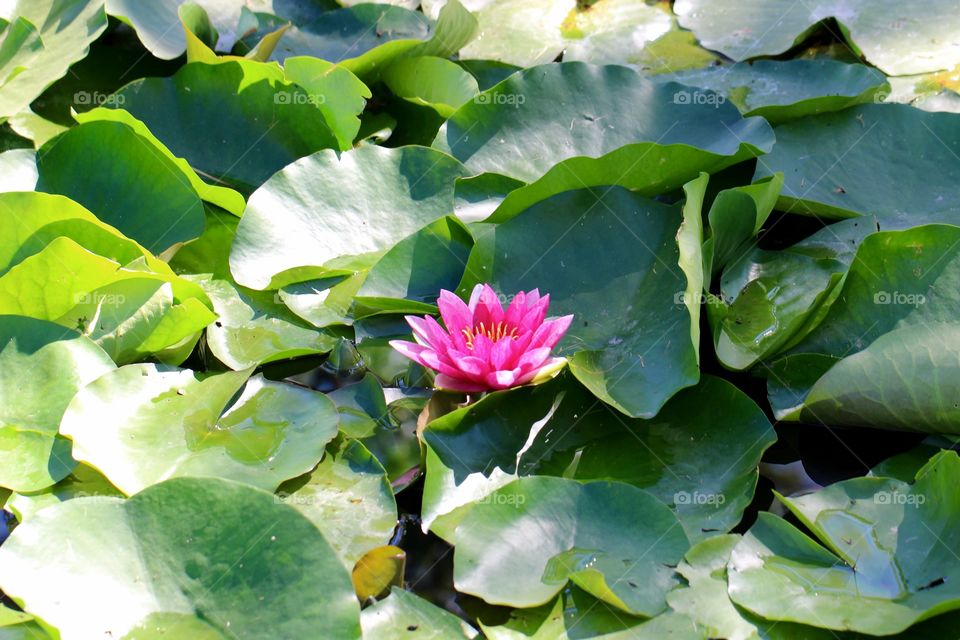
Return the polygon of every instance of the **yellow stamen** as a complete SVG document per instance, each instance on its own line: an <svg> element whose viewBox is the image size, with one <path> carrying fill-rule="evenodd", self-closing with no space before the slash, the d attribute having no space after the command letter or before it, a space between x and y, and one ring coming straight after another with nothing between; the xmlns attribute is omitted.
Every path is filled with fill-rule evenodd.
<svg viewBox="0 0 960 640"><path fill-rule="evenodd" d="M501 320L495 325L491 327L486 327L482 321L473 328L464 328L460 330L464 337L467 348L473 349L475 338L480 335L484 335L494 343L506 337L509 337L514 340L518 338L518 327L511 327Z"/></svg>

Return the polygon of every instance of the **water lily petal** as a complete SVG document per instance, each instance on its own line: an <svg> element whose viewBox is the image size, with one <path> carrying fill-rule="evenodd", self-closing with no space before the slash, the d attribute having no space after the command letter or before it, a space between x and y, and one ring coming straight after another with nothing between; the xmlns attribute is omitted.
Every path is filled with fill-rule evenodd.
<svg viewBox="0 0 960 640"><path fill-rule="evenodd" d="M550 301L549 294L539 298L535 304L529 305L527 310L520 323L521 328L531 331L534 331L541 326L546 316Z"/></svg>
<svg viewBox="0 0 960 640"><path fill-rule="evenodd" d="M465 328L472 328L473 324L473 314L465 302L451 291L445 290L441 290L439 298L437 303L446 328L450 335L453 336L460 334L461 330Z"/></svg>
<svg viewBox="0 0 960 640"><path fill-rule="evenodd" d="M550 355L551 347L540 347L535 349L526 351L519 359L517 365L522 371L532 371L540 368Z"/></svg>
<svg viewBox="0 0 960 640"><path fill-rule="evenodd" d="M504 389L515 385L520 372L518 368L511 370L506 370L494 371L486 375L486 382L494 389Z"/></svg>
<svg viewBox="0 0 960 640"><path fill-rule="evenodd" d="M522 376L520 380L518 380L518 384L539 384L555 377L564 367L567 363L567 359L562 357L554 357L546 361L540 368Z"/></svg>
<svg viewBox="0 0 960 640"><path fill-rule="evenodd" d="M503 321L504 317L504 312L497 293L488 285L484 284L482 292L478 297L476 307L473 313L473 326L477 326L481 323L488 328L494 326L499 322Z"/></svg>
<svg viewBox="0 0 960 640"><path fill-rule="evenodd" d="M435 378L434 384L437 389L468 393L480 392L490 390L487 385L465 380L461 378L457 378L444 374L438 374Z"/></svg>
<svg viewBox="0 0 960 640"><path fill-rule="evenodd" d="M552 349L560 340L569 327L573 319L573 315L569 315L544 322L536 331L528 348L532 348L547 347Z"/></svg>
<svg viewBox="0 0 960 640"><path fill-rule="evenodd" d="M515 295L505 313L504 320L509 326L519 328L522 320L526 313L528 308L527 301L527 297L525 293L521 291Z"/></svg>
<svg viewBox="0 0 960 640"><path fill-rule="evenodd" d="M480 298L484 291L484 284L477 284L472 291L468 304L471 314L475 313L475 311L479 303Z"/></svg>
<svg viewBox="0 0 960 640"><path fill-rule="evenodd" d="M398 340L393 340L389 342L390 346L403 355L423 366L430 368L430 366L421 355L425 352L429 352L436 356L436 354L430 347L406 341Z"/></svg>
<svg viewBox="0 0 960 640"><path fill-rule="evenodd" d="M517 352L514 347L514 340L508 336L497 341L492 348L489 361L493 369L497 370L506 368L510 365L512 360L516 360Z"/></svg>
<svg viewBox="0 0 960 640"><path fill-rule="evenodd" d="M454 366L467 375L476 380L481 380L490 370L489 366L487 362L473 355L462 355L454 351L447 352Z"/></svg>

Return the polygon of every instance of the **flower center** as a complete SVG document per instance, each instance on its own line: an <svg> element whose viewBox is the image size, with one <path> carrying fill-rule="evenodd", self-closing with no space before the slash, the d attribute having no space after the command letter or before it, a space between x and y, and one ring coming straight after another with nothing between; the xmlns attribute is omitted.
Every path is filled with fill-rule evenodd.
<svg viewBox="0 0 960 640"><path fill-rule="evenodd" d="M465 328L461 330L463 336L469 349L473 349L475 338L480 335L486 336L490 340L495 343L505 337L509 337L515 340L518 338L518 327L511 327L506 323L502 321L487 328L482 321L473 328Z"/></svg>

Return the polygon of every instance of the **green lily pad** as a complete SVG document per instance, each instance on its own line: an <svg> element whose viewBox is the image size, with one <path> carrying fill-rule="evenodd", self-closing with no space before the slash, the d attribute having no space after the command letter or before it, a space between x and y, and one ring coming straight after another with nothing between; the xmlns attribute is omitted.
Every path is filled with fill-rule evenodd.
<svg viewBox="0 0 960 640"><path fill-rule="evenodd" d="M0 588L38 618L67 637L157 638L161 637L232 638L317 637L360 638L359 611L348 573L316 527L292 507L277 503L271 494L219 478L174 478L127 499L79 498L44 510L18 528L0 549ZM66 547L75 550L54 564L49 561Z"/></svg>
<svg viewBox="0 0 960 640"><path fill-rule="evenodd" d="M205 201L218 206L238 216L242 215L246 203L242 195L232 189L221 186L206 184L184 158L178 158L151 133L144 124L122 109L97 107L89 111L75 115L77 122L82 123L101 121L112 121L121 122L132 128L142 141L149 143L148 149L158 152L171 161L181 170L198 195Z"/></svg>
<svg viewBox="0 0 960 640"><path fill-rule="evenodd" d="M301 57L289 57L284 60L284 73L286 78L303 88L312 96L316 97L315 104L324 115L333 132L337 138L340 150L350 149L360 129L359 115L363 112L367 101L372 95L369 88L351 72L345 68L318 58L303 56Z"/></svg>
<svg viewBox="0 0 960 640"><path fill-rule="evenodd" d="M752 247L751 243L771 213L775 205L783 183L783 174L776 174L771 180L751 185L730 188L720 191L713 200L707 217L709 236L704 242L703 250L705 279L708 284L712 282L714 274L719 274L731 260L739 259Z"/></svg>
<svg viewBox="0 0 960 640"><path fill-rule="evenodd" d="M781 171L786 178L777 208L784 211L833 218L845 218L860 215L876 216L882 229L900 229L927 223L940 222L954 224L960 221L960 209L954 196L955 183L946 176L955 169L960 169L960 121L954 114L924 112L906 105L877 104L858 106L838 112L798 120L776 127L777 144L757 167L756 179ZM903 148L913 150L911 162L893 162Z"/></svg>
<svg viewBox="0 0 960 640"><path fill-rule="evenodd" d="M364 145L339 155L332 151L323 151L296 162L275 175L250 198L247 210L239 225L231 250L230 263L233 275L239 284L255 289L273 288L322 276L348 273L359 267L371 266L374 257L427 224L453 212L454 179L462 174L463 168L457 161L435 150L414 146L391 149L370 145Z"/></svg>
<svg viewBox="0 0 960 640"><path fill-rule="evenodd" d="M103 8L103 0L18 0L4 3L10 8L9 20L10 25L0 31L0 121L23 111L49 86L68 72L70 66L87 55L90 45L107 28L107 18Z"/></svg>
<svg viewBox="0 0 960 640"><path fill-rule="evenodd" d="M368 271L354 298L354 317L361 317L383 312L398 313L437 313L435 303L441 289L453 290L461 280L473 243L472 235L458 219L448 215L430 224L400 241L384 254Z"/></svg>
<svg viewBox="0 0 960 640"><path fill-rule="evenodd" d="M116 368L107 354L89 339L59 325L41 320L3 314L0 318L0 486L21 492L35 492L49 487L67 476L75 466L69 441L57 434L61 418L74 394L89 382Z"/></svg>
<svg viewBox="0 0 960 640"><path fill-rule="evenodd" d="M477 22L473 15L456 0L450 0L436 16L436 25L431 29L430 20L420 13L389 5L374 5L365 3L324 14L300 30L304 41L303 53L335 62L352 72L366 82L376 81L387 66L403 58L422 56L451 57L474 38L477 28Z"/></svg>
<svg viewBox="0 0 960 640"><path fill-rule="evenodd" d="M478 38L460 50L462 58L495 60L521 66L531 66L550 62L563 51L564 43L561 32L563 22L576 6L576 0L463 0L464 6L475 14L478 25ZM449 3L445 0L423 0L424 13L434 15Z"/></svg>
<svg viewBox="0 0 960 640"><path fill-rule="evenodd" d="M784 418L798 419L802 416L833 415L842 422L862 425L957 434L954 401L955 378L942 370L937 380L928 377L934 372L925 369L935 362L941 363L953 349L943 341L953 335L959 303L956 284L960 279L956 242L960 242L960 229L951 225L927 225L905 230L870 234L862 241L834 303L817 327L788 351L782 364L777 360L760 373L771 379L771 390L780 389L770 400ZM812 397L820 411L802 404L820 377L849 359ZM875 378L871 381L841 382L850 375L861 375L865 371ZM878 401L890 403L888 410L876 405ZM852 385L845 390L836 387L837 382ZM898 358L892 367L889 358Z"/></svg>
<svg viewBox="0 0 960 640"><path fill-rule="evenodd" d="M145 333L126 336L111 348L122 354L138 349L153 339L159 348L165 337L182 327L182 323L192 324L199 318L201 323L210 320L207 297L198 286L175 276L163 262L152 260L163 267L159 273L148 268L149 261L138 259L124 266L91 252L68 237L57 237L40 251L8 269L0 278L0 312L70 323L70 328L77 328L99 337L112 334L122 323L130 321L130 328ZM148 286L169 284L169 288L162 291L165 301L172 292L173 303L185 305L169 318L152 318L149 308L139 311L134 308L134 298L128 306L127 293L134 293L138 285L128 284L132 280L149 280ZM98 326L88 326L90 322L99 318L104 322ZM164 329L155 335L149 335L159 328ZM84 310L90 308L92 315L88 316ZM37 287L38 282L45 283L44 287ZM103 306L112 307L103 313ZM127 311L134 315L125 317Z"/></svg>
<svg viewBox="0 0 960 640"><path fill-rule="evenodd" d="M28 493L13 493L2 507L14 514L19 522L23 522L32 517L40 510L72 499L95 496L112 497L125 497L103 475L86 465L78 464L69 475L52 486L38 492ZM4 638L0 633L0 639Z"/></svg>
<svg viewBox="0 0 960 640"><path fill-rule="evenodd" d="M115 102L143 123L176 156L183 158L205 178L235 188L245 194L251 193L275 172L297 159L324 148L334 148L339 145L322 111L315 106L309 91L286 81L278 65L245 60L232 60L216 64L192 63L184 65L170 78L146 78L129 83L115 94Z"/></svg>
<svg viewBox="0 0 960 640"><path fill-rule="evenodd" d="M739 638L745 640L829 640L838 637L829 630L787 622L766 620L736 607L728 596L727 573L726 568L732 552L741 539L738 534L716 536L702 541L690 549L676 571L683 576L687 583L668 593L667 600L672 610L689 616L707 631L707 638Z"/></svg>
<svg viewBox="0 0 960 640"><path fill-rule="evenodd" d="M37 163L39 174L36 190L68 196L155 253L159 253L175 244L196 238L202 233L204 222L203 207L200 198L177 163L152 148L152 141L122 122L94 121L78 125L50 141L39 150Z"/></svg>
<svg viewBox="0 0 960 640"><path fill-rule="evenodd" d="M471 626L456 616L440 608L409 591L395 587L389 596L367 608L361 614L361 623L364 638L370 640L447 640L476 638L478 634Z"/></svg>
<svg viewBox="0 0 960 640"><path fill-rule="evenodd" d="M849 64L824 58L812 60L759 60L749 64L745 63L660 75L658 78L714 91L723 95L737 106L745 116L760 116L774 124L821 113L839 111L860 103L874 102L889 90L886 76L876 69L860 64Z"/></svg>
<svg viewBox="0 0 960 640"><path fill-rule="evenodd" d="M457 527L453 577L458 591L476 595L491 603L524 607L544 604L562 590L568 580L606 602L630 613L653 616L666 608L665 593L677 583L672 569L690 545L673 512L649 494L624 483L594 482L585 484L560 478L526 476L500 488L471 510ZM493 544L498 553L488 553Z"/></svg>
<svg viewBox="0 0 960 640"><path fill-rule="evenodd" d="M93 253L122 264L143 260L153 269L162 269L161 263L135 242L127 238L114 228L104 223L78 203L59 195L29 192L0 193L0 275L5 273L28 257L37 254L58 238L66 236Z"/></svg>
<svg viewBox="0 0 960 640"><path fill-rule="evenodd" d="M877 229L868 219L852 219L830 225L792 246L777 252L754 248L728 266L721 280L722 304L715 304L711 310L717 356L724 365L732 369L746 369L762 359L769 358L797 343L819 324L842 289L844 277L862 240Z"/></svg>
<svg viewBox="0 0 960 640"><path fill-rule="evenodd" d="M960 434L960 411L956 398L960 392L958 358L960 354L960 324L909 325L889 332L881 336L863 350L839 361L814 384L805 400L802 415L812 415L831 424L865 425L930 433Z"/></svg>
<svg viewBox="0 0 960 640"><path fill-rule="evenodd" d="M687 616L668 611L651 618L634 617L599 600L571 585L552 601L538 607L516 609L511 612L509 622L494 626L481 623L481 627L489 640L578 640L586 638L601 638L605 640L659 640L666 637L675 640L704 640L705 636L702 629Z"/></svg>
<svg viewBox="0 0 960 640"><path fill-rule="evenodd" d="M397 522L397 505L384 468L361 443L355 440L343 440L330 446L326 456L318 466L306 476L289 480L280 486L277 493L279 500L291 505L306 516L321 530L348 570L368 551L389 542Z"/></svg>
<svg viewBox="0 0 960 640"><path fill-rule="evenodd" d="M733 528L752 499L757 479L757 466L765 449L775 442L775 433L761 410L739 390L719 378L705 377L696 387L681 392L651 420L628 420L598 403L578 385L562 378L536 387L490 394L473 405L457 410L429 423L422 436L428 446L423 525L451 540L453 527L474 504L517 475L554 475L581 480L615 480L643 488L674 510L691 541Z"/></svg>
<svg viewBox="0 0 960 640"><path fill-rule="evenodd" d="M106 9L108 13L133 27L144 46L152 55L165 60L176 59L188 49L178 10L185 0L157 0L147 3L140 2L136 0L106 0ZM215 36L219 31L219 43L213 42L210 46L216 46L218 50L229 51L238 35L236 31L244 2L240 0L192 0L198 7L203 9L214 30Z"/></svg>
<svg viewBox="0 0 960 640"><path fill-rule="evenodd" d="M35 189L38 176L36 164L36 153L31 149L13 149L0 153L0 192L31 191Z"/></svg>
<svg viewBox="0 0 960 640"><path fill-rule="evenodd" d="M702 288L702 273L699 202L706 184L706 176L691 188L690 207L667 206L614 186L597 193L588 189L570 191L549 198L478 236L459 290L465 298L477 283L486 282L502 293L538 288L551 296L551 315L575 314L574 321L558 348L558 354L569 357L571 371L599 398L632 417L653 417L671 395L699 380L698 356L699 304L682 304L689 288L691 300ZM697 237L691 243L682 240L689 231Z"/></svg>
<svg viewBox="0 0 960 640"><path fill-rule="evenodd" d="M770 127L763 119L743 119L732 105L688 102L683 94L690 89L676 84L658 84L627 68L613 65L599 66L573 62L535 67L518 72L457 110L438 135L433 145L460 160L471 173L493 172L531 182L547 174L558 162L583 156L589 159L605 158L607 164L582 161L570 166L575 176L565 176L566 185L549 193L587 186L618 184L628 177L638 159L633 144L654 142L660 145L684 145L709 152L715 162L722 155L728 165L769 150L774 140ZM685 156L682 173L686 180L696 177L699 168L690 169L690 155ZM672 180L659 179L667 186L678 187L685 180L674 175ZM642 178L644 187L659 181L655 178ZM672 173L673 169L659 168L659 172ZM582 181L569 182L580 175Z"/></svg>
<svg viewBox="0 0 960 640"><path fill-rule="evenodd" d="M641 0L597 0L582 10L571 12L561 26L565 48L563 54L564 61L580 61L598 64L633 64L638 62L646 45L669 32L674 26L674 19L669 10L661 5L653 6Z"/></svg>
<svg viewBox="0 0 960 640"><path fill-rule="evenodd" d="M212 354L232 369L239 370L274 361L306 355L327 353L335 346L336 338L330 334L314 329L293 314L279 299L275 292L254 291L233 284L227 280L204 280L198 281L211 298L218 319L206 330L207 344Z"/></svg>
<svg viewBox="0 0 960 640"><path fill-rule="evenodd" d="M413 103L433 108L442 116L446 118L453 114L461 105L474 98L479 91L479 87L474 77L455 63L443 58L427 56L402 59L390 65L383 74L383 81L394 94Z"/></svg>
<svg viewBox="0 0 960 640"><path fill-rule="evenodd" d="M59 324L79 330L106 351L115 363L123 365L155 356L159 361L177 365L184 360L198 339L202 330L218 318L199 298L176 299L172 283L155 277L122 279L78 295L74 306L54 320Z"/></svg>
<svg viewBox="0 0 960 640"><path fill-rule="evenodd" d="M820 0L800 5L784 0L750 0L738 3L712 2L708 0L677 0L673 7L682 26L693 31L704 46L739 61L752 57L783 53L802 40L818 22L833 17L840 23L843 34L853 48L889 75L915 74L949 68L960 63L960 45L952 37L960 28L960 21L949 0L936 0L922 4L903 5L895 0L854 0L842 3Z"/></svg>
<svg viewBox="0 0 960 640"><path fill-rule="evenodd" d="M101 471L115 486L129 495L172 476L215 476L235 480L273 491L284 481L310 471L322 457L325 445L337 434L336 407L322 394L288 384L268 381L258 375L250 379L250 370L202 376L191 371L149 364L133 364L104 375L78 393L64 415L60 431L74 440L75 457Z"/></svg>
<svg viewBox="0 0 960 640"><path fill-rule="evenodd" d="M782 519L761 511L757 522L734 549L728 567L730 597L735 603L764 618L803 623L830 629L851 630L874 635L887 635L900 632L918 622L960 607L956 584L960 566L953 551L959 540L951 519L956 506L954 489L960 478L960 459L955 452L940 453L918 472L915 485L885 478L859 478L841 482L811 494L782 501L818 539L811 539Z"/></svg>

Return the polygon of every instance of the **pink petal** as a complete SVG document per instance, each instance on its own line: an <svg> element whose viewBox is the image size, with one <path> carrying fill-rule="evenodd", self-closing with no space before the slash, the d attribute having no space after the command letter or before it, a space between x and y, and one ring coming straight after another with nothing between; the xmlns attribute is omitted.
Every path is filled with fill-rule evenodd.
<svg viewBox="0 0 960 640"><path fill-rule="evenodd" d="M463 355L454 351L447 352L454 366L472 379L482 379L490 370L489 366L486 361L471 355Z"/></svg>
<svg viewBox="0 0 960 640"><path fill-rule="evenodd" d="M479 302L480 298L484 291L484 284L476 284L472 292L468 303L468 307L473 314L476 309Z"/></svg>
<svg viewBox="0 0 960 640"><path fill-rule="evenodd" d="M536 331L531 341L529 348L547 347L552 349L560 340L569 327L573 319L573 315L568 315L555 319L544 322Z"/></svg>
<svg viewBox="0 0 960 640"><path fill-rule="evenodd" d="M455 294L447 290L441 290L439 298L437 303L442 317L448 331L451 335L458 334L465 328L469 329L473 327L473 314L467 305Z"/></svg>
<svg viewBox="0 0 960 640"><path fill-rule="evenodd" d="M503 320L504 315L502 306L496 293L489 285L484 283L482 291L477 299L477 305L473 313L473 326L477 326L482 322L486 328L494 326L499 322Z"/></svg>
<svg viewBox="0 0 960 640"><path fill-rule="evenodd" d="M479 334L474 336L473 345L473 354L478 358L485 362L489 363L492 350L493 350L493 343L488 337L482 334Z"/></svg>
<svg viewBox="0 0 960 640"><path fill-rule="evenodd" d="M514 340L510 337L506 337L497 341L492 348L489 361L493 369L496 370L507 368L511 361L516 359L515 355L519 353L515 349Z"/></svg>
<svg viewBox="0 0 960 640"><path fill-rule="evenodd" d="M536 330L544 322L549 305L550 300L549 293L539 299L535 304L529 306L521 321L522 327L532 331Z"/></svg>
<svg viewBox="0 0 960 640"><path fill-rule="evenodd" d="M504 320L510 327L519 327L521 321L527 310L527 298L525 293L521 291L516 294L510 304L505 314Z"/></svg>
<svg viewBox="0 0 960 640"><path fill-rule="evenodd" d="M405 341L397 340L389 341L390 346L406 357L425 367L432 368L423 357L425 353L430 353L435 359L436 353L429 347Z"/></svg>
<svg viewBox="0 0 960 640"><path fill-rule="evenodd" d="M494 371L486 375L486 382L494 389L504 389L515 385L518 377L519 371L517 368L512 370L506 370Z"/></svg>
<svg viewBox="0 0 960 640"><path fill-rule="evenodd" d="M458 378L443 374L438 374L435 378L434 384L436 388L441 389L469 393L487 391L491 387L471 381Z"/></svg>
<svg viewBox="0 0 960 640"><path fill-rule="evenodd" d="M551 351L551 347L541 347L525 352L516 365L524 372L539 369L549 356Z"/></svg>
<svg viewBox="0 0 960 640"><path fill-rule="evenodd" d="M411 326L415 339L418 343L436 348L449 341L447 334L431 316L420 317L414 316L405 316L407 323Z"/></svg>
<svg viewBox="0 0 960 640"><path fill-rule="evenodd" d="M566 358L556 357L547 360L538 368L522 374L516 381L516 385L531 383L529 382L537 383L542 382L555 376L567 362ZM543 379L537 379L543 377Z"/></svg>

